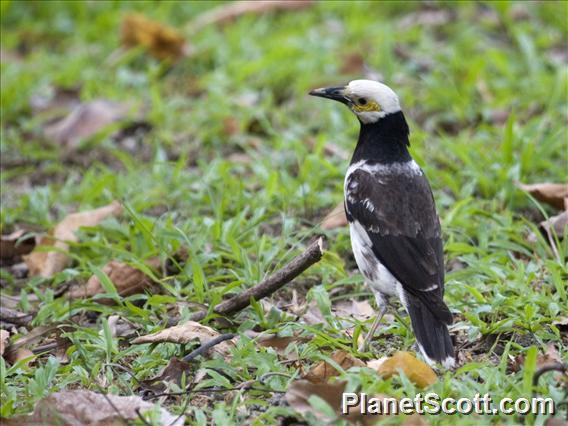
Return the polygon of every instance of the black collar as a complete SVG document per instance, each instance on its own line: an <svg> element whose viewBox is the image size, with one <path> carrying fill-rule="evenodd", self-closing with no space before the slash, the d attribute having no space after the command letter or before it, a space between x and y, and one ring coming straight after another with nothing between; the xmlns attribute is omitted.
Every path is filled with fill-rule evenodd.
<svg viewBox="0 0 568 426"><path fill-rule="evenodd" d="M410 161L412 159L407 148L409 145L409 129L403 113L401 111L384 116L374 123L361 123L360 131L357 145L350 164L363 160L388 164L389 163Z"/></svg>

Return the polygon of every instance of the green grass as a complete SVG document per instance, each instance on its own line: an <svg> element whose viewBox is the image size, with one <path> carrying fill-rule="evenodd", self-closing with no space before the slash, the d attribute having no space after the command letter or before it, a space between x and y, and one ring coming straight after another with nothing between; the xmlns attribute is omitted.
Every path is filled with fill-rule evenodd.
<svg viewBox="0 0 568 426"><path fill-rule="evenodd" d="M431 181L443 225L448 269L446 300L456 317L454 329L466 363L456 371L444 373L431 389L442 396L467 397L488 392L495 399L531 396L530 373L535 367L532 353L554 343L566 362L567 334L552 323L567 312L566 270L542 237L530 244L527 239L541 213L535 204L514 182L566 181L568 68L551 57L553 49L566 45L568 13L564 2L437 4L456 16L442 26L420 25L402 28L398 22L421 7L410 3L320 3L304 11L242 17L222 27L208 27L195 35L183 29L189 20L213 5L203 2L2 2L2 50L18 57L1 61L2 157L2 234L22 224L47 231L68 213L98 207L117 199L126 205L124 216L81 231L81 241L71 247L74 265L50 279L15 279L7 268L2 271L2 293L24 296L21 309L26 311L25 295L37 295L41 302L33 326L86 317L67 336L71 341L66 365L51 355L39 356L31 366L9 365L0 359L2 417L30 412L38 399L60 389L86 388L124 395L136 393L137 384L126 372L108 366L116 363L131 369L139 380L154 376L173 357L185 354L178 344L134 345L110 337L105 325L110 315L119 315L139 325L141 334L165 328L169 309L179 303L183 319L192 311L184 302L212 304L257 282L298 253L311 237L320 233L319 220L341 200L346 159L327 154L323 148L330 142L349 152L353 149L359 127L348 109L307 97L309 89L361 77L361 72L342 73L344 58L357 53L398 92L411 127L411 151ZM290 316L253 306L236 315L233 330L261 329L317 336L297 348L305 368L338 348L353 347L340 322L326 313L330 305L349 293L370 297L354 265L346 228L326 232L330 245L327 256L290 285L304 298L317 301L327 321L307 328ZM101 98L131 102L152 126L133 153L114 143L106 131L73 153L42 139L41 121L30 109L30 98L51 86L80 89L81 100ZM190 256L178 274L162 279L160 294L140 294L121 299L116 306L101 305L94 300L72 301L54 295L55 290L69 281L83 282L112 258L136 265L153 256L167 258L184 245ZM169 67L139 50L111 62L108 57L120 46L120 19L133 10L184 31L196 54ZM229 363L219 359L200 360L198 366L212 372L200 386L231 387L273 371L297 376L297 367L280 362L277 355L242 336ZM239 424L252 414L257 424L273 424L280 415L293 415L293 409L271 403L266 393L238 391L230 398L217 395L212 410L186 406L189 423ZM399 378L384 380L364 368L345 372L349 388L401 397L417 393L411 384ZM386 324L373 349L377 357L412 348L415 339L402 322ZM536 391L560 402L565 396L551 374L542 378ZM520 423L522 417L460 417L459 424ZM284 392L290 379L272 375L265 386ZM173 413L184 409L185 396L163 402ZM431 424L456 424L456 416L428 416ZM517 373L509 370L514 357L527 357ZM223 123L229 119L237 123L237 132L227 132ZM273 300L290 300L291 290L285 289ZM235 153L248 155L249 162L232 162ZM494 117L502 110L510 113L504 123ZM562 260L568 253L566 244L559 247ZM528 417L526 424L544 421ZM395 53L404 48L409 57ZM555 213L544 205L547 216Z"/></svg>

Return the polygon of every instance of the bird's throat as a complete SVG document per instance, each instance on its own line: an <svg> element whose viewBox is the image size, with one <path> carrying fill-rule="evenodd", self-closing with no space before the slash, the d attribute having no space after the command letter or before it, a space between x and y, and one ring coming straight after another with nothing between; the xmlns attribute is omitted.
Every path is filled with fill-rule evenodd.
<svg viewBox="0 0 568 426"><path fill-rule="evenodd" d="M374 123L361 123L361 127L357 145L350 164L364 160L382 163L385 164L397 162L405 162L412 159L408 150L409 142L408 136L409 129L403 113L400 111L395 113L386 115Z"/></svg>

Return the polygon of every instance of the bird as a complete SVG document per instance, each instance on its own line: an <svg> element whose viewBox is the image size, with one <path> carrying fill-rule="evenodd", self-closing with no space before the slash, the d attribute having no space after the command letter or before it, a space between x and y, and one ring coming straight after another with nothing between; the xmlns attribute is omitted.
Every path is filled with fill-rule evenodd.
<svg viewBox="0 0 568 426"><path fill-rule="evenodd" d="M356 115L360 124L358 140L345 176L344 185L344 209L348 221L352 250L358 267L375 297L378 308L378 313L364 341L363 350L369 344L392 300L398 299L408 314L420 353L430 365L440 364L447 368L455 367L454 350L448 327L453 322L452 314L444 300L444 259L441 227L430 185L423 171L409 153L409 127L395 92L385 84L370 80L353 80L346 85L314 89L308 93L313 96L334 100L344 104Z"/></svg>

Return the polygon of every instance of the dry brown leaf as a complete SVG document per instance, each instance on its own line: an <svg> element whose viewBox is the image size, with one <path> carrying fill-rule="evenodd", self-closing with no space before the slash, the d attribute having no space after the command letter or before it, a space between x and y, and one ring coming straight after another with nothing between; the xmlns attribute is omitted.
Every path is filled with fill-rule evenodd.
<svg viewBox="0 0 568 426"><path fill-rule="evenodd" d="M333 310L336 316L343 317L351 317L360 321L365 321L377 314L368 301L347 300L343 300L333 305Z"/></svg>
<svg viewBox="0 0 568 426"><path fill-rule="evenodd" d="M366 363L366 366L374 370L378 370L381 365L388 359L387 357L383 357L381 358L372 360L368 360Z"/></svg>
<svg viewBox="0 0 568 426"><path fill-rule="evenodd" d="M122 23L121 32L122 43L129 48L140 46L144 47L152 55L158 59L165 60L176 60L182 57L186 54L187 48L185 38L175 29L149 19L142 15L138 14L133 14L125 17Z"/></svg>
<svg viewBox="0 0 568 426"><path fill-rule="evenodd" d="M562 242L565 232L568 232L568 211L565 211L558 215L553 216L546 220L539 223L539 229L550 245L554 254L559 261L561 261L561 256L557 247L557 239ZM528 241L532 243L537 243L538 239L536 234L531 232L528 237Z"/></svg>
<svg viewBox="0 0 568 426"><path fill-rule="evenodd" d="M342 396L347 382L323 383L314 383L308 380L296 380L290 384L286 392L285 398L289 405L300 414L312 413L321 419L326 418L325 414L319 412L314 409L309 402L310 396L316 395L326 401L336 412L340 412L341 408Z"/></svg>
<svg viewBox="0 0 568 426"><path fill-rule="evenodd" d="M21 296L16 296L5 294L5 291L0 291L0 305L2 309L6 308L8 309L17 310L20 304L21 300ZM40 302L39 297L35 294L31 294L26 296L31 305L35 307Z"/></svg>
<svg viewBox="0 0 568 426"><path fill-rule="evenodd" d="M171 342L171 343L186 344L196 340L203 344L221 335L216 330L193 321L189 321L183 324L164 329L158 332L139 337L131 341L132 344L154 343ZM230 356L230 351L234 344L233 340L222 342L210 349L211 352L217 353L226 358Z"/></svg>
<svg viewBox="0 0 568 426"><path fill-rule="evenodd" d="M70 260L69 256L65 253L68 249L68 243L79 241L75 233L80 227L88 226L89 227L95 226L108 217L121 215L122 207L119 202L115 201L106 206L93 210L71 214L66 217L54 228L51 236L43 239L37 247L28 255L24 256L24 260L28 266L30 275L35 276L50 277L64 269L69 264ZM39 251L38 248L47 246L52 247L59 251Z"/></svg>
<svg viewBox="0 0 568 426"><path fill-rule="evenodd" d="M51 116L65 114L80 104L80 89L76 87L74 88L69 88L48 86L31 95L30 104L31 109L34 114L42 114Z"/></svg>
<svg viewBox="0 0 568 426"><path fill-rule="evenodd" d="M309 400L314 395L324 400L335 412L335 417L341 417L351 424L370 426L381 420L382 416L369 414L361 415L361 406L348 407L348 414L342 414L342 398L345 390L346 382L333 382L335 383L321 382L315 383L308 380L295 380L289 387L285 395L286 401L294 410L303 415L310 413L326 423L335 420L324 413L318 411L310 404ZM385 397L384 395L376 395L372 397L380 399Z"/></svg>
<svg viewBox="0 0 568 426"><path fill-rule="evenodd" d="M36 344L45 339L53 333L58 334L63 331L68 331L72 329L69 325L50 325L48 326L39 326L33 329L27 334L15 341L5 348L4 358L12 364L22 359L31 357L34 353L30 350L30 346L34 345L34 349L39 348ZM62 349L64 352L69 343L67 339L58 337L54 340L59 343L55 349ZM57 355L64 356L61 352ZM67 346L64 349L63 346Z"/></svg>
<svg viewBox="0 0 568 426"><path fill-rule="evenodd" d="M4 353L8 343L10 334L7 330L0 329L0 355L1 357Z"/></svg>
<svg viewBox="0 0 568 426"><path fill-rule="evenodd" d="M163 382L170 382L181 386L183 374L188 378L191 371L190 364L173 356L161 373L154 377L146 380L140 381L144 388L150 389L157 393L162 392L166 389L167 385Z"/></svg>
<svg viewBox="0 0 568 426"><path fill-rule="evenodd" d="M568 184L562 184L550 183L546 183L528 184L519 183L518 187L532 195L535 198L540 201L548 204L560 210L568 210L568 204L565 203L568 198Z"/></svg>
<svg viewBox="0 0 568 426"><path fill-rule="evenodd" d="M344 205L341 201L331 212L329 212L323 220L321 225L322 229L328 230L340 227L346 226L348 223L347 218L345 214Z"/></svg>
<svg viewBox="0 0 568 426"><path fill-rule="evenodd" d="M21 256L30 253L34 248L36 243L35 238L31 237L22 238L26 234L25 230L21 229L15 231L8 235L2 235L0 242L0 258L3 264L9 263L10 264L16 263Z"/></svg>
<svg viewBox="0 0 568 426"><path fill-rule="evenodd" d="M306 375L305 378L313 382L326 381L331 377L338 376L341 372L338 370L331 364L326 361L321 361L314 365ZM364 367L367 364L355 358L347 352L341 350L337 350L331 355L331 359L344 370L347 370L354 366Z"/></svg>
<svg viewBox="0 0 568 426"><path fill-rule="evenodd" d="M233 20L244 14L261 14L281 10L298 10L306 8L313 4L312 0L245 0L226 3L210 10L200 15L188 24L188 28L195 32L209 25L216 24L222 24Z"/></svg>
<svg viewBox="0 0 568 426"><path fill-rule="evenodd" d="M108 317L108 325L110 330L113 337L125 337L132 336L138 328L139 326L124 318L118 315L112 315Z"/></svg>
<svg viewBox="0 0 568 426"><path fill-rule="evenodd" d="M548 234L552 234L553 231L561 240L568 225L568 212L565 211L558 215L550 217L548 220L544 221L539 224L542 229Z"/></svg>
<svg viewBox="0 0 568 426"><path fill-rule="evenodd" d="M68 115L61 119L51 123L44 127L44 133L47 138L55 142L68 148L76 147L82 141L92 136L105 128L111 124L124 118L130 108L125 104L104 100L94 100L86 103L77 105Z"/></svg>
<svg viewBox="0 0 568 426"><path fill-rule="evenodd" d="M540 368L556 364L562 364L562 359L557 349L554 344L548 344L545 354L539 354L537 361L537 368Z"/></svg>
<svg viewBox="0 0 568 426"><path fill-rule="evenodd" d="M290 311L296 315L300 316L303 322L310 325L317 324L321 324L326 322L326 321L318 306L316 300L312 300L307 304L295 306L290 306Z"/></svg>
<svg viewBox="0 0 568 426"><path fill-rule="evenodd" d="M127 296L141 292L145 289L151 287L153 282L151 278L138 269L116 260L112 260L101 269L109 278L115 286L119 295L123 296ZM71 288L67 293L68 297L73 299L78 298L87 298L99 294L106 293L98 277L93 274L85 285L79 285ZM159 258L153 258L146 261L147 265L153 268L159 267L160 263ZM112 301L107 299L97 299L102 303L112 303Z"/></svg>
<svg viewBox="0 0 568 426"><path fill-rule="evenodd" d="M409 380L416 384L419 387L424 388L431 385L437 381L437 377L434 371L425 363L419 360L409 353L401 351L396 353L384 361L379 367L377 372L386 378L399 374L399 370L402 370Z"/></svg>
<svg viewBox="0 0 568 426"><path fill-rule="evenodd" d="M257 341L258 345L264 347L269 347L275 349L279 354L284 353L290 344L295 343L304 343L310 341L311 339L307 337L291 336L285 336L281 337L272 335L273 336L261 336Z"/></svg>
<svg viewBox="0 0 568 426"><path fill-rule="evenodd" d="M27 360L25 364L29 364L33 359L34 355L32 351L26 348L19 348L15 350L8 350L4 356L6 360L12 365L18 362L23 360Z"/></svg>
<svg viewBox="0 0 568 426"><path fill-rule="evenodd" d="M50 425L56 424L61 425L115 425L124 424L125 421L129 423L139 419L138 411L143 414L147 411L151 410L156 406L152 402L144 401L140 396L120 396L109 394L105 395L87 390L71 390L57 392L42 399L36 405L34 411L31 415L14 417L3 421L4 426L13 426ZM173 426L183 426L185 419L183 415L179 417L160 407L158 423Z"/></svg>
<svg viewBox="0 0 568 426"><path fill-rule="evenodd" d="M13 342L6 348L6 352L14 352L23 347L36 343L51 333L57 330L59 326L53 325L47 325L43 326L39 326L33 329L27 334L21 337L17 340Z"/></svg>

